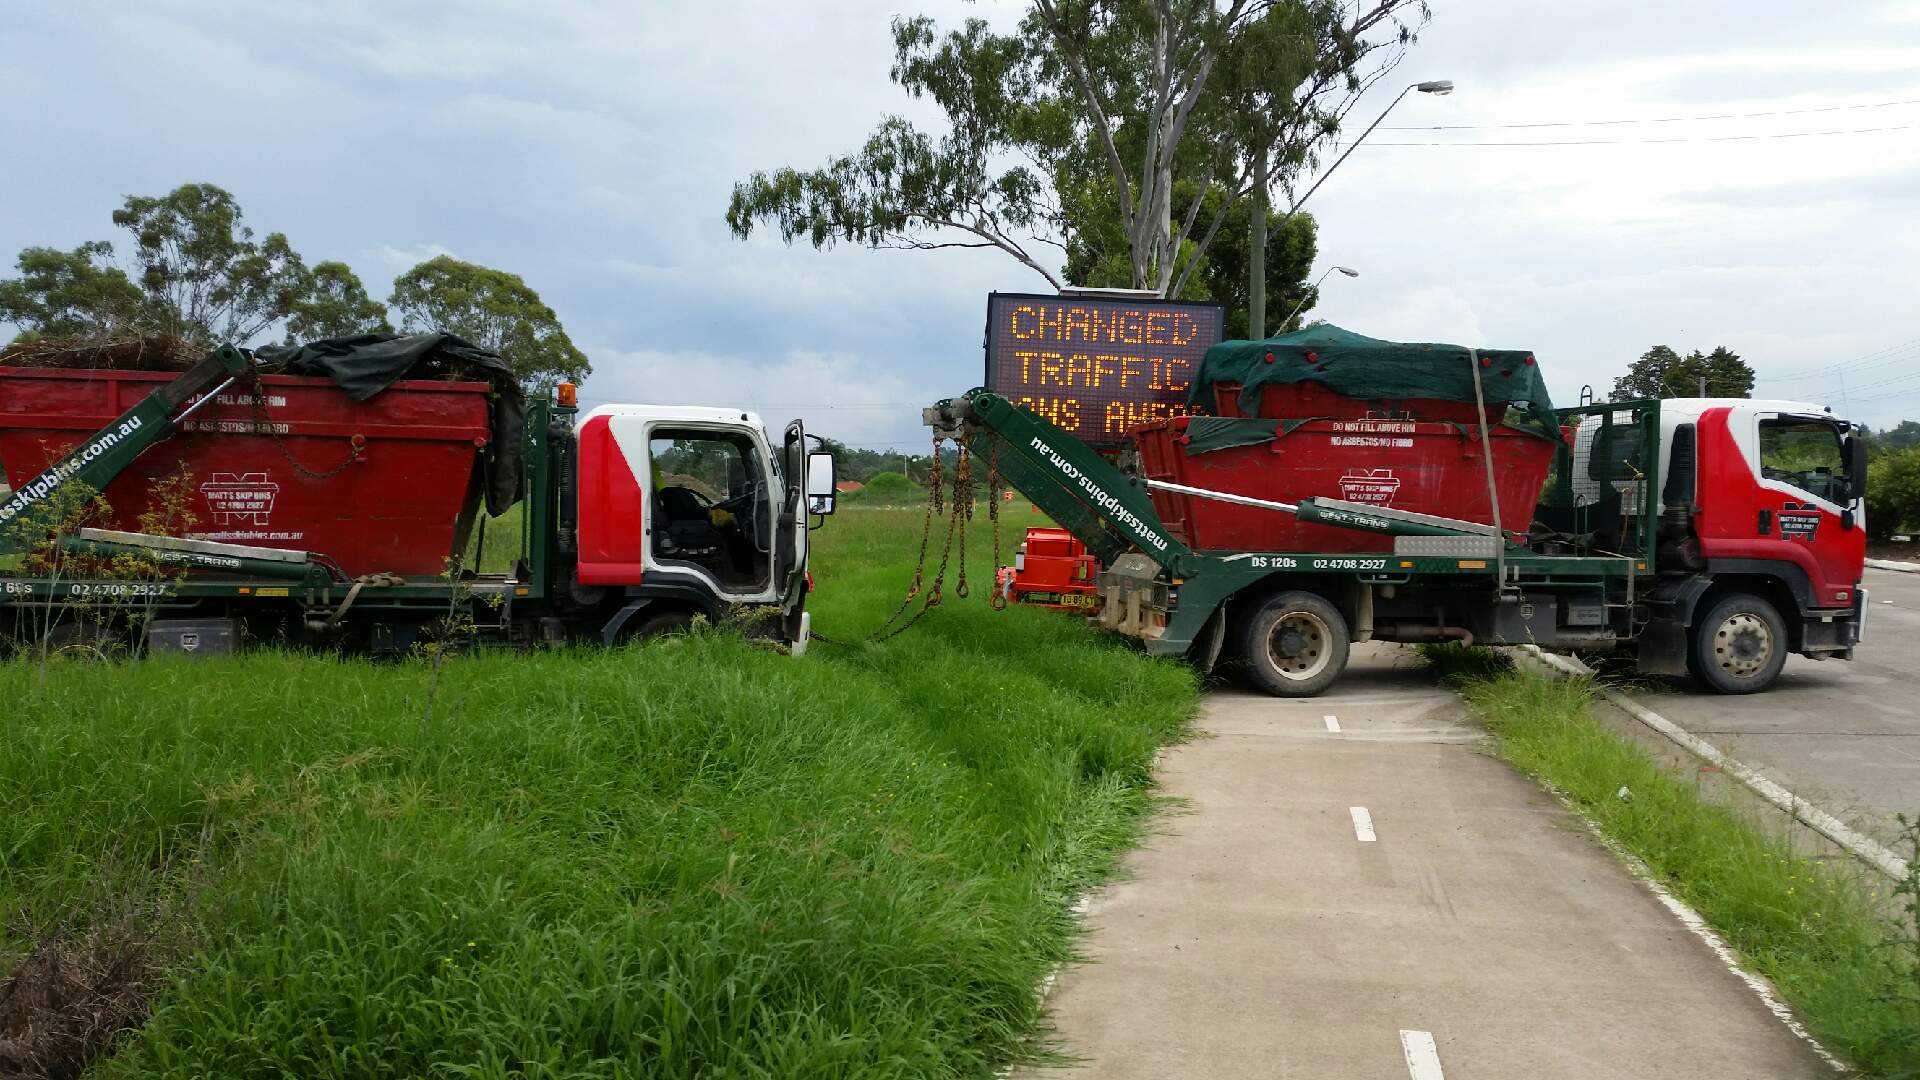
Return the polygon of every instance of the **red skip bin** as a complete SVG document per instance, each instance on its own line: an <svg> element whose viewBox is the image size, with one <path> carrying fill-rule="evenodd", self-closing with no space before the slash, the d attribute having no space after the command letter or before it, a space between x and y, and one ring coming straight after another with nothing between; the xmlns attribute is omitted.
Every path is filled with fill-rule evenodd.
<svg viewBox="0 0 1920 1080"><path fill-rule="evenodd" d="M386 572L412 576L439 575L454 550L457 522L471 519L482 491L475 465L490 437L487 384L404 380L358 404L328 378L267 376L235 383L199 409L174 433L148 450L104 490L118 528L137 530L157 484L187 471L192 477L191 536L242 544L319 552L337 561L349 576ZM155 372L0 367L0 459L11 485L20 485L175 375Z"/></svg>

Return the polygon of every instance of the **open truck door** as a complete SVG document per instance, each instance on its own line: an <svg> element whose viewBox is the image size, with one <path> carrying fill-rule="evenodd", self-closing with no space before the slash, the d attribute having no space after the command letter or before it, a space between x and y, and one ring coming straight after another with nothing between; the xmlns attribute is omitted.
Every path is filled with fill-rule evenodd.
<svg viewBox="0 0 1920 1080"><path fill-rule="evenodd" d="M803 421L796 419L785 430L781 452L782 483L778 512L776 516L775 573L781 592L781 608L795 656L804 654L809 637L810 617L805 610L805 599L810 586L808 571L810 539L809 512L812 506L808 456Z"/></svg>

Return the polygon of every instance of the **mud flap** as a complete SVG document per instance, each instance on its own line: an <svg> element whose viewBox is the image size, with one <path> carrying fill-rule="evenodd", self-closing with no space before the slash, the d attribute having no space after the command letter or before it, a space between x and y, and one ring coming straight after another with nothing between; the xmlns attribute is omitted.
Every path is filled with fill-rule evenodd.
<svg viewBox="0 0 1920 1080"><path fill-rule="evenodd" d="M1191 655L1194 666L1203 674L1211 673L1222 652L1226 635L1226 606L1223 602L1214 612L1196 640Z"/></svg>
<svg viewBox="0 0 1920 1080"><path fill-rule="evenodd" d="M1688 628L1677 619L1654 618L1643 630L1636 640L1636 669L1639 674L1660 675L1684 675L1688 673L1687 657L1690 646Z"/></svg>

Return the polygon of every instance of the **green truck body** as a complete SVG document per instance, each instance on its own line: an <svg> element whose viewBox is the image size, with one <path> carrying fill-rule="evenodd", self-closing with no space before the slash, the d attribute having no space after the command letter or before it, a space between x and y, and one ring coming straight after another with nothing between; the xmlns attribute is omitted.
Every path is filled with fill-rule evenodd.
<svg viewBox="0 0 1920 1080"><path fill-rule="evenodd" d="M1549 541L1477 524L1320 498L1283 505L1176 486L1174 490L1295 513L1303 520L1394 536L1394 550L1386 553L1194 550L1156 513L1147 479L1121 468L1047 420L983 389L926 408L924 422L960 443L1083 543L1101 562L1099 623L1138 639L1154 654L1190 657L1207 667L1223 657L1244 662L1261 688L1288 697L1316 694L1337 678L1350 643L1370 641L1536 645L1555 651L1632 651L1643 671L1674 675L1694 670L1700 602L1738 589L1785 606L1758 575L1718 578L1662 538L1662 494L1646 469L1667 449L1657 400L1558 409L1561 423L1592 425L1582 449L1561 445L1545 499L1566 532ZM1796 624L1792 643L1806 655L1849 656L1859 628L1839 627L1828 642ZM1582 504L1572 496L1576 471L1592 483L1625 488L1631 505ZM1716 689L1743 693L1769 683L1779 666L1768 660L1763 678ZM1603 550L1587 518L1608 513L1614 523Z"/></svg>
<svg viewBox="0 0 1920 1080"><path fill-rule="evenodd" d="M607 489L579 460L578 413L569 396L540 395L527 402L521 447L518 535L489 537L482 519L473 564L511 566L506 572L479 572L454 560L442 576L367 574L349 578L325 553L86 528L55 521L63 504L99 491L253 363L246 354L227 345L138 401L125 414L8 496L0 545L0 655L9 649L72 648L104 655L138 652L144 647L215 651L246 641L375 653L404 653L428 637L508 645L610 643L680 627L701 616L717 621L742 615L752 631L803 650L807 639L807 470L815 468L814 485L832 491L831 461L805 454L805 433L795 421L782 444L771 444L757 418L741 411L669 406L608 406L664 446L679 438L709 439L734 450L755 478L737 516L753 521L736 546L760 572L752 593L685 556L664 556L652 542L666 521L655 502L663 483L644 461L616 492L630 514L612 540L638 567L628 582L583 584L579 573L583 482Z"/></svg>

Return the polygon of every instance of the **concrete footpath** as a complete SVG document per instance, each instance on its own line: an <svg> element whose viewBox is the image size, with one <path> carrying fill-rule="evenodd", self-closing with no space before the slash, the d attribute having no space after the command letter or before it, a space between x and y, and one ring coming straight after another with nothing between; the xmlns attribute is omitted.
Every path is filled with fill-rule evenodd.
<svg viewBox="0 0 1920 1080"><path fill-rule="evenodd" d="M1326 696L1301 702L1225 693L1208 700L1195 741L1168 751L1159 773L1167 794L1186 800L1127 861L1129 879L1091 897L1083 962L1063 968L1048 998L1060 1050L1082 1061L1077 1067L1016 1070L1018 1077L1179 1080L1250 1078L1514 1078L1809 1078L1835 1075L1727 967L1549 795L1484 752L1456 697L1435 687L1407 650L1362 646L1343 680Z"/></svg>

